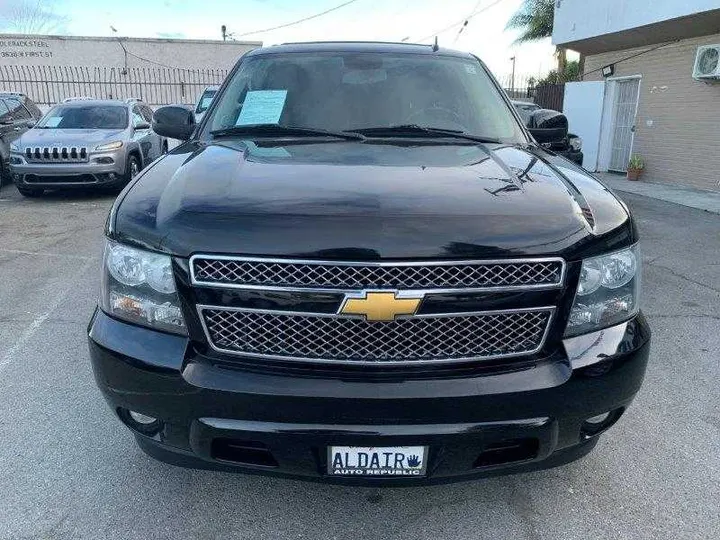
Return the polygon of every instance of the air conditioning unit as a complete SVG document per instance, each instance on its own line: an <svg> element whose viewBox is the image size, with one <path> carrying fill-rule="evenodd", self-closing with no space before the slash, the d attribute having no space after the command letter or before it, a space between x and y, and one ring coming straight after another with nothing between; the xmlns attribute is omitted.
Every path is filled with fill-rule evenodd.
<svg viewBox="0 0 720 540"><path fill-rule="evenodd" d="M712 45L700 46L697 50L693 73L693 78L700 81L711 82L715 81L720 82L720 44Z"/></svg>

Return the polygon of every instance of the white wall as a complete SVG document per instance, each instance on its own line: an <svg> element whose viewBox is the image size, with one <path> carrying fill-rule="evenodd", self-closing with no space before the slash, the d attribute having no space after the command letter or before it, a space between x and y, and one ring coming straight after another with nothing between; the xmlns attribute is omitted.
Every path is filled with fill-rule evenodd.
<svg viewBox="0 0 720 540"><path fill-rule="evenodd" d="M605 87L604 81L594 81L590 82L576 82L566 83L563 107L563 112L567 117L571 132L581 137L583 141L583 167L590 171L597 171L598 153L600 143Z"/></svg>
<svg viewBox="0 0 720 540"><path fill-rule="evenodd" d="M556 0L555 16L552 40L553 44L561 44L626 30L637 27L720 8L720 0Z"/></svg>

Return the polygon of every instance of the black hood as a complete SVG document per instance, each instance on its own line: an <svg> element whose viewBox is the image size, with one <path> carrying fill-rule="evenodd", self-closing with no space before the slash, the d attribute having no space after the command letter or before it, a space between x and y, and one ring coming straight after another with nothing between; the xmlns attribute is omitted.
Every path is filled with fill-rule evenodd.
<svg viewBox="0 0 720 540"><path fill-rule="evenodd" d="M374 144L353 141L280 144L229 140L211 144L192 142L180 147L152 166L117 200L111 235L120 240L184 257L197 253L214 253L356 260L508 257L545 254L562 255L569 259L633 242L634 231L625 207L599 182L570 163L537 148L501 145Z"/></svg>

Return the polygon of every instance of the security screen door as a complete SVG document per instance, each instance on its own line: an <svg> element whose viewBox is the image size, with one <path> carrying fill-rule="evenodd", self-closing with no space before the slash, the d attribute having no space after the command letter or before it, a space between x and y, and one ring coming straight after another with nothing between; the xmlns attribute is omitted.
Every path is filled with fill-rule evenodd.
<svg viewBox="0 0 720 540"><path fill-rule="evenodd" d="M613 117L612 139L610 161L608 169L614 171L626 172L628 163L632 149L636 113L637 109L640 78L613 81L615 85L613 112Z"/></svg>

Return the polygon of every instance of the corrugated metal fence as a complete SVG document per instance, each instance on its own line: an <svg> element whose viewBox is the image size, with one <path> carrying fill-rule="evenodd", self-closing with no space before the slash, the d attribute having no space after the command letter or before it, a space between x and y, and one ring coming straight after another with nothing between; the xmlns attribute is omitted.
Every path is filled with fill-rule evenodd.
<svg viewBox="0 0 720 540"><path fill-rule="evenodd" d="M559 111L563 111L564 93L565 83L559 83L557 84L548 84L540 85L535 88L535 103L546 109L551 109Z"/></svg>
<svg viewBox="0 0 720 540"><path fill-rule="evenodd" d="M139 98L150 105L155 106L176 103L193 104L206 86L221 84L229 71L217 69L188 70L173 68L123 68L76 66L58 66L0 65L0 89L25 93L38 105L51 106L69 97L87 96L103 99L107 98L114 99Z"/></svg>

